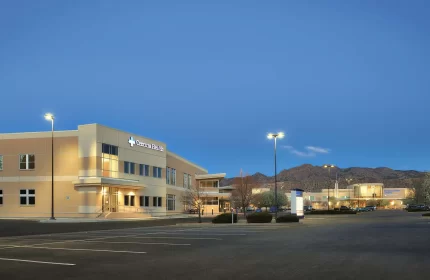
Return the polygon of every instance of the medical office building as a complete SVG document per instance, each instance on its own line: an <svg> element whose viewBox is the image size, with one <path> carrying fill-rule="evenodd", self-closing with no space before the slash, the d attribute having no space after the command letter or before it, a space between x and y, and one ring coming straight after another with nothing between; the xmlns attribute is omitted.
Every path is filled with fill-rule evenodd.
<svg viewBox="0 0 430 280"><path fill-rule="evenodd" d="M181 214L194 205L190 205L184 198L187 192L197 184L206 187L203 203L203 207L207 212L213 210L218 213L224 201L229 200L229 194L220 193L218 189L220 180L225 177L225 173L209 174L206 169L191 162L180 156L168 151L165 143L97 124L79 125L77 130L61 131L54 132L54 200L56 217L108 217L112 218L157 216ZM20 133L0 134L0 217L49 217L51 212L51 132Z"/></svg>

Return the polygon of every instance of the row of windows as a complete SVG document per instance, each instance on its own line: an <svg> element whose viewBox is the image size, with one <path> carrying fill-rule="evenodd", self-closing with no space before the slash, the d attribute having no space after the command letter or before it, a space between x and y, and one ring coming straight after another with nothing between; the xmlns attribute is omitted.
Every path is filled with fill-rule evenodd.
<svg viewBox="0 0 430 280"><path fill-rule="evenodd" d="M20 192L20 205L35 205L35 190L33 189L21 189ZM0 190L0 205L3 205L3 190Z"/></svg>
<svg viewBox="0 0 430 280"><path fill-rule="evenodd" d="M135 169L136 164L132 162L125 161L124 164L124 173L129 174L136 174ZM142 176L150 176L149 171L151 166L143 164L139 164L139 175ZM161 178L162 176L162 168L153 166L152 169L152 177L157 178Z"/></svg>
<svg viewBox="0 0 430 280"><path fill-rule="evenodd" d="M19 155L19 169L22 170L34 170L35 168L35 155L33 154L23 154ZM3 170L3 157L4 156L0 155L0 170Z"/></svg>
<svg viewBox="0 0 430 280"><path fill-rule="evenodd" d="M127 206L135 206L135 196L133 195L124 195L124 205ZM149 206L150 197L148 196L140 196L139 199L139 205L145 207L149 207L150 205ZM155 207L162 207L162 197L151 197L153 198L153 202L152 206Z"/></svg>

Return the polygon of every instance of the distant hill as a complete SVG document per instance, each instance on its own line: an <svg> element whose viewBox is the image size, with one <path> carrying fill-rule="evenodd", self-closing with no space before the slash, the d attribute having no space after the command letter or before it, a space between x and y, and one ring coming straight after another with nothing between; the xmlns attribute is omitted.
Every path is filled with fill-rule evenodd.
<svg viewBox="0 0 430 280"><path fill-rule="evenodd" d="M319 191L327 186L330 181L330 186L333 187L337 172L339 184L339 188L345 188L348 184L346 178L352 178L351 184L356 183L384 183L386 187L412 187L412 179L417 178L423 178L426 173L412 170L403 171L390 169L386 167L372 168L355 167L347 168L338 168L336 167L331 170L331 176L329 177L328 170L320 166L314 166L309 163L289 169L284 169L277 175L278 187L287 190L294 188L300 188L306 191ZM263 187L273 187L274 181L274 176L267 176L258 172L252 175L257 184ZM232 185L235 178L226 178L221 182L221 186Z"/></svg>

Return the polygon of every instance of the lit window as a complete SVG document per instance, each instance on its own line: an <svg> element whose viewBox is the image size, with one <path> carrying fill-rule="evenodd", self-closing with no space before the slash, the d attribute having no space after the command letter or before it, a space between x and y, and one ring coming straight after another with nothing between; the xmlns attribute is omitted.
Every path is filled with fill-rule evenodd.
<svg viewBox="0 0 430 280"><path fill-rule="evenodd" d="M35 155L33 154L22 154L24 155L20 155L20 169L23 170L34 170L35 168Z"/></svg>
<svg viewBox="0 0 430 280"><path fill-rule="evenodd" d="M21 189L20 192L20 205L35 205L35 190L33 189Z"/></svg>
<svg viewBox="0 0 430 280"><path fill-rule="evenodd" d="M112 145L102 143L102 175L103 177L107 177L118 178L119 163L118 158L118 147Z"/></svg>

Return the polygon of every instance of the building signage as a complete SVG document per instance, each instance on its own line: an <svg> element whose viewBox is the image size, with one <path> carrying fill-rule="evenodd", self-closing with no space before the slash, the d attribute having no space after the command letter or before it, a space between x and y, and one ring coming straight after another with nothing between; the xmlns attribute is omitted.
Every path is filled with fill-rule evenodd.
<svg viewBox="0 0 430 280"><path fill-rule="evenodd" d="M128 142L132 148L134 145L151 149L159 151L164 151L164 148L160 145L151 144L140 141L141 140L133 139L135 138L131 136L128 141Z"/></svg>
<svg viewBox="0 0 430 280"><path fill-rule="evenodd" d="M302 218L304 217L303 200L303 193L304 191L300 189L294 189L292 190L291 191L291 213L296 215L297 217Z"/></svg>

